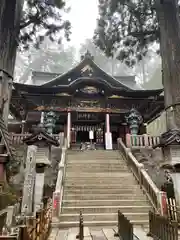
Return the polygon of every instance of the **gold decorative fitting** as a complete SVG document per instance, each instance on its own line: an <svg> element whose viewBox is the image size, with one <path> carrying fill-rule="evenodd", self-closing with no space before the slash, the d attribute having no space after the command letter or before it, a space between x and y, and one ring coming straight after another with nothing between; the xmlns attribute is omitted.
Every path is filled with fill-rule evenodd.
<svg viewBox="0 0 180 240"><path fill-rule="evenodd" d="M117 95L113 95L108 98L122 98L122 97Z"/></svg>
<svg viewBox="0 0 180 240"><path fill-rule="evenodd" d="M38 137L38 140L42 140L42 136L40 134Z"/></svg>
<svg viewBox="0 0 180 240"><path fill-rule="evenodd" d="M91 67L88 65L86 65L81 71L81 73L85 73L84 72L88 71L92 73L93 71L92 67Z"/></svg>

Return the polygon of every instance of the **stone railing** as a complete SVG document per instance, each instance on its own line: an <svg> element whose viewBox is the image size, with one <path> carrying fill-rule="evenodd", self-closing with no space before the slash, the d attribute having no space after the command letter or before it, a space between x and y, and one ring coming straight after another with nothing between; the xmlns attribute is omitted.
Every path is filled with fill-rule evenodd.
<svg viewBox="0 0 180 240"><path fill-rule="evenodd" d="M17 144L22 144L24 139L32 135L30 133L18 134L12 133L11 136L12 140L12 144L19 145Z"/></svg>
<svg viewBox="0 0 180 240"><path fill-rule="evenodd" d="M136 135L126 134L126 146L129 148L144 148L148 147L151 148L156 145L159 144L160 140L160 137L158 136L153 136L145 134L141 135Z"/></svg>
<svg viewBox="0 0 180 240"><path fill-rule="evenodd" d="M144 168L144 165L138 162L137 160L132 153L130 149L125 146L122 140L123 139L118 139L118 148L121 152L126 158L127 163L134 176L142 189L146 194L153 207L155 210L163 215L165 214L166 210L166 206L164 206L165 200L164 202L164 197L166 197L166 196L165 192L160 191L149 176Z"/></svg>
<svg viewBox="0 0 180 240"><path fill-rule="evenodd" d="M58 217L61 212L61 207L63 195L64 187L64 180L66 164L66 155L67 147L68 143L66 138L65 137L64 146L62 148L61 158L60 160L58 174L56 184L56 188L54 193L53 194L53 215Z"/></svg>
<svg viewBox="0 0 180 240"><path fill-rule="evenodd" d="M30 133L18 134L12 133L11 136L12 140L12 144L17 145L22 144L24 139L32 135ZM52 136L57 140L59 141L61 147L63 145L64 139L64 134L63 132L58 134L53 134Z"/></svg>

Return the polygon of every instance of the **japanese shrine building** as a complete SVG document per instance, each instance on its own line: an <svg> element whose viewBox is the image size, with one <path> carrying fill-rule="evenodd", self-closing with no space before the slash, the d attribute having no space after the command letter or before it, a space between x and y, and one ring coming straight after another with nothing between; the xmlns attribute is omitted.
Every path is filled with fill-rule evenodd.
<svg viewBox="0 0 180 240"><path fill-rule="evenodd" d="M32 126L36 126L41 122L43 122L44 114L52 111L55 115L55 125L53 129L53 133L64 132L70 143L82 142L89 141L89 132L91 129L94 133L94 141L98 144L110 144L116 141L118 137L124 138L125 134L130 131L126 119L131 109L136 109L143 119L142 126L139 130L143 133L143 123L146 123L158 114L164 107L164 100L161 94L164 89L150 90L143 90L136 84L134 76L112 76L103 71L100 67L97 66L89 52L87 52L82 58L80 63L67 72L62 74L41 72L33 72L32 81L31 85L22 84L18 83L14 83L10 108L11 113L21 124L16 123L16 128L12 123L9 127L10 131L19 132L31 132Z"/></svg>

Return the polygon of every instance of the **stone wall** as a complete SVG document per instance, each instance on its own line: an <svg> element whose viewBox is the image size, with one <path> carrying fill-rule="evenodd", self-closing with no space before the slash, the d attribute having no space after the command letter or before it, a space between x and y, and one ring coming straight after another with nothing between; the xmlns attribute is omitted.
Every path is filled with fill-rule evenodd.
<svg viewBox="0 0 180 240"><path fill-rule="evenodd" d="M60 147L52 147L51 160L51 165L45 169L45 184L49 191L49 189L51 189L50 192L55 188L58 170L58 166L61 158L61 151L62 151ZM18 174L11 178L11 183L16 190L20 191L23 189L24 177L25 166L27 153L27 146L22 144L23 145L16 145L14 146L17 152L18 157L21 163L20 167L19 172Z"/></svg>
<svg viewBox="0 0 180 240"><path fill-rule="evenodd" d="M161 149L154 149L156 150L150 149L136 149L138 150L133 150L133 154L140 163L144 164L145 169L153 181L160 190L161 188L161 187L166 181L165 174L164 170L160 168L160 167L164 160L163 159Z"/></svg>
<svg viewBox="0 0 180 240"><path fill-rule="evenodd" d="M13 177L12 176L11 182L16 189L17 187L17 190L22 190L23 185L24 181L24 177L25 165L27 153L27 146L23 144L19 145L14 145L14 147L16 150L17 157L19 160L21 164L20 163L19 173Z"/></svg>
<svg viewBox="0 0 180 240"><path fill-rule="evenodd" d="M53 147L52 145L51 161L51 165L45 170L45 185L47 185L53 189L55 187L56 183L57 176L58 172L58 166L61 159L61 152L62 152L61 148L57 147Z"/></svg>

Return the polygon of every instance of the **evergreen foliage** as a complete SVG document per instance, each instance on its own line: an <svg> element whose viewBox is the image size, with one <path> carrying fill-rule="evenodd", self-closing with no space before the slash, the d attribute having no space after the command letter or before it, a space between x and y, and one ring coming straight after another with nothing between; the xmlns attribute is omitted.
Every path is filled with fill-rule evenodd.
<svg viewBox="0 0 180 240"><path fill-rule="evenodd" d="M66 11L65 6L65 1L61 0L25 0L24 8L21 20L20 26L20 30L19 43L23 48L28 49L30 43L33 43L37 48L42 43L45 37L48 37L52 41L56 40L56 33L64 30L64 34L67 40L69 40L70 28L70 22L62 19L62 11ZM61 37L57 40L61 42Z"/></svg>
<svg viewBox="0 0 180 240"><path fill-rule="evenodd" d="M149 46L154 43L159 43L159 26L157 18L156 0L99 0L99 15L98 24L97 28L95 32L94 39L95 44L103 50L107 56L115 55L118 59L125 62L128 66L136 65L137 61L141 61L143 57L147 54Z"/></svg>

